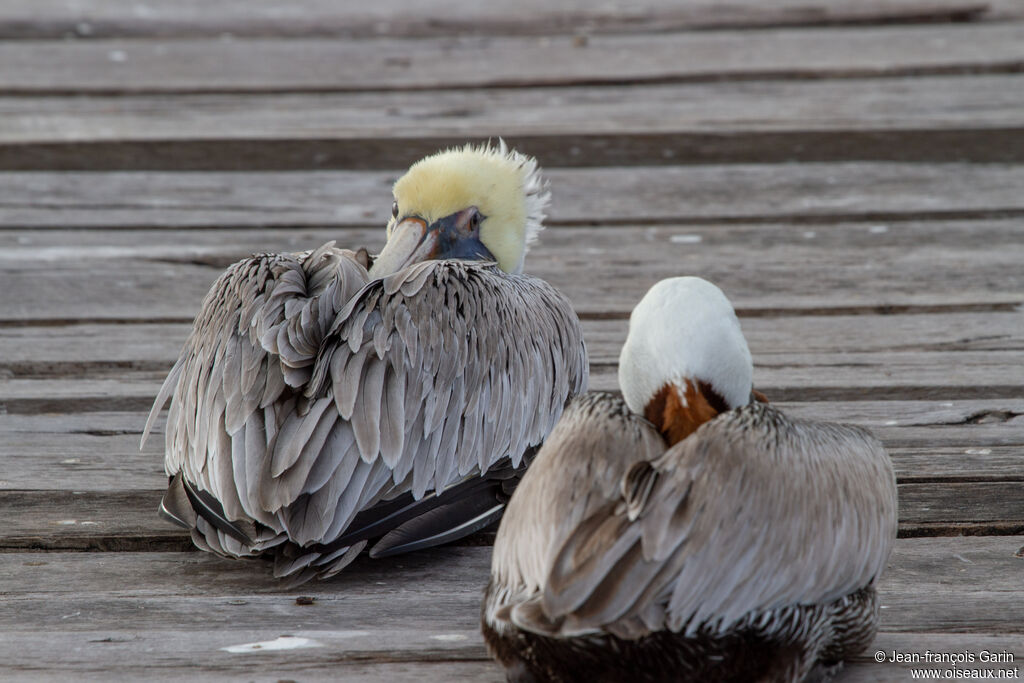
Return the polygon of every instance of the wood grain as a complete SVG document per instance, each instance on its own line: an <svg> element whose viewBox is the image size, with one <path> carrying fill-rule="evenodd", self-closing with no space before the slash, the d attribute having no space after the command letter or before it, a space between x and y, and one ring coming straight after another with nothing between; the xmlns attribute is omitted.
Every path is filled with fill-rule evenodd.
<svg viewBox="0 0 1024 683"><path fill-rule="evenodd" d="M572 36L405 39L368 39L341 41L334 39L175 39L140 39L65 41L23 41L0 43L0 94L263 92L418 90L455 88L552 86L704 81L724 79L781 78L823 78L1018 71L1024 63L1024 24L932 24L928 25L833 29L784 29L591 36L584 44Z"/></svg>
<svg viewBox="0 0 1024 683"><path fill-rule="evenodd" d="M928 164L853 162L849 163L696 165L620 168L546 168L552 194L547 224L556 227L583 225L697 225L745 222L813 223L806 230L817 230L817 225L848 221L925 220L1024 215L1024 166L1015 164ZM22 233L24 228L123 228L144 229L191 228L367 228L338 238L361 242L379 236L391 206L391 185L401 170L377 172L323 171L267 172L0 172L0 253L30 259L35 247L68 245L72 238L76 247L132 243L130 234L112 235L103 232L49 236ZM288 242L282 232L240 230L231 236L231 243L248 249L301 248L301 242L328 239L318 230ZM170 242L143 233L143 238L156 244L219 244L214 238L174 236ZM980 228L963 222L958 229L967 233ZM525 153L540 153L542 148L523 147ZM930 229L922 223L917 234Z"/></svg>
<svg viewBox="0 0 1024 683"><path fill-rule="evenodd" d="M720 285L743 315L896 312L917 306L918 311L994 310L1013 311L1024 299L1024 285L1018 265L1024 260L1024 242L1016 238L1012 222L882 224L793 227L789 225L580 228L545 231L542 244L528 255L527 272L550 282L570 297L581 316L625 316L650 286L660 279L684 274L701 276ZM156 231L134 235L119 232L65 234L66 243L49 248L24 245L0 260L0 288L7 296L0 303L0 321L54 320L84 321L113 320L190 321L211 283L228 264L251 253L260 241L242 231L173 233ZM286 239L263 243L266 249L319 246L328 237L350 245L357 241L338 230L307 234L278 234ZM371 250L381 247L383 234L363 233ZM52 242L62 236L30 237Z"/></svg>
<svg viewBox="0 0 1024 683"><path fill-rule="evenodd" d="M0 484L0 657L5 675L20 680L501 680L502 673L486 656L476 624L494 528L452 546L384 561L360 560L334 580L282 591L265 562L231 562L193 551L188 536L155 515L163 486L161 426L143 450L137 447L146 412L208 286L226 265L255 251L303 250L336 238L340 244L379 248L397 170L442 146L501 135L548 166L554 196L548 229L526 268L566 292L580 313L592 358L592 388L613 389L629 310L654 280L692 273L718 282L737 305L756 360L755 383L790 415L863 424L884 440L898 476L901 538L880 584L883 630L873 647L888 652L1008 651L1024 658L1024 602L1020 579L1024 537L1024 242L1024 22L1020 0L832 0L752 0L526 1L513 7L475 1L339 3L328 0L141 3L137 0L0 0ZM907 667L873 662L871 649L848 664L838 683L907 681ZM285 636L310 638L316 647L238 654L220 649Z"/></svg>
<svg viewBox="0 0 1024 683"><path fill-rule="evenodd" d="M70 550L111 552L185 550L191 543L186 532L161 519L156 513L163 489L144 491L88 491L38 490L30 491L0 490L0 505L16 517L0 531L0 549L47 551ZM899 484L900 534L905 537L983 535L1024 532L1024 521L1020 501L1024 495L1024 481L975 482L938 481ZM493 542L492 535L485 533L480 540L487 543ZM476 543L472 536L467 542Z"/></svg>
<svg viewBox="0 0 1024 683"><path fill-rule="evenodd" d="M93 0L71 3L60 0L37 0L29 5L10 0L0 3L0 38L100 38L112 36L164 37L169 36L329 36L363 38L370 36L414 37L461 34L486 35L661 31L698 28L822 25L922 21L962 21L983 15L990 3L966 0L907 0L897 3L876 0L809 3L802 0L746 0L724 4L708 0L646 0L628 3L607 3L597 6L583 0L562 0L557 3L527 0L514 8L462 0L447 0L427 6L407 0L389 0L367 4L334 3L329 0L303 0L282 5L271 0L217 2L216 7L198 0L185 0L169 4L139 5L133 0Z"/></svg>
<svg viewBox="0 0 1024 683"><path fill-rule="evenodd" d="M303 635L318 631L338 645L340 658L385 658L394 636L372 637L391 628L403 634L419 629L421 636L411 637L407 657L438 658L447 651L479 658L480 642L474 635L481 593L490 562L490 547L448 547L386 560L361 559L335 578L285 591L271 578L269 564L257 561L228 561L202 553L99 553L0 554L5 578L5 599L0 606L0 623L6 632L123 633L128 623L136 630L189 632L196 628L196 609L205 615L198 632L222 632L204 651L222 657L217 647L244 642L260 633ZM883 630L890 633L941 633L945 632L1021 634L1020 558L1015 556L1024 537L907 539L899 540L879 586ZM429 637L447 633L465 635L466 640L443 640ZM296 605L297 594L315 598L314 605ZM89 592L82 592L76 578L89 576ZM27 605L34 605L30 624L23 619ZM395 590L414 581L417 591ZM170 657L175 651L157 647ZM369 631L346 636L345 631ZM988 609L1001 600L1000 609Z"/></svg>
<svg viewBox="0 0 1024 683"><path fill-rule="evenodd" d="M535 150L541 164L570 166L850 160L1024 162L1024 78L1014 75L980 75L967 78L948 77L801 81L743 81L701 84L478 90L423 92L253 95L249 94L156 96L0 97L0 170L105 170L128 169L253 170L336 168L359 169L401 168L441 146L501 135L520 148Z"/></svg>
<svg viewBox="0 0 1024 683"><path fill-rule="evenodd" d="M741 312L741 326L755 359L779 352L837 353L999 351L1024 351L1024 316L1018 311L992 311L981 313L955 313L855 315L744 316ZM161 372L173 365L191 328L191 323L69 323L56 325L0 325L0 373L1 377L30 379L63 376L71 378L112 376L128 372ZM628 329L628 321L624 317L615 319L582 319L581 324L591 362L602 364L616 363Z"/></svg>
<svg viewBox="0 0 1024 683"><path fill-rule="evenodd" d="M758 359L754 369L754 385L779 401L930 400L945 401L993 398L1018 398L1022 381L1024 351L959 352L952 358L948 352L912 352L903 353L841 354L780 353ZM147 410L166 373L155 368L134 372L116 366L93 377L52 377L0 379L0 408L9 413L138 411ZM617 365L601 363L591 365L590 390L618 391Z"/></svg>
<svg viewBox="0 0 1024 683"><path fill-rule="evenodd" d="M1008 482L1024 480L1024 399L996 399L992 400L923 401L783 402L777 404L786 412L802 418L852 423L867 427L881 439L890 452L899 480L904 483L926 483L934 481L983 482ZM0 456L8 465L0 478L0 490L51 490L56 479L65 491L105 491L111 489L111 473L116 472L120 491L153 491L164 487L162 422L158 422L153 435L141 451L139 443L147 411L16 414L0 415Z"/></svg>

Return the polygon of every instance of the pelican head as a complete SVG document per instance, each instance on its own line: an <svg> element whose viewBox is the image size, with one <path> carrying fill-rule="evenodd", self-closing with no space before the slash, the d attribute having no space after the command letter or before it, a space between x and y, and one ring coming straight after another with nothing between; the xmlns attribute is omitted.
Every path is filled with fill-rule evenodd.
<svg viewBox="0 0 1024 683"><path fill-rule="evenodd" d="M474 261L495 261L504 272L521 273L526 250L542 228L545 207L549 199L535 159L508 149L502 140L497 145L467 146L460 149L450 149L425 158L415 164L393 185L394 204L387 230L388 240L370 272L372 277L382 277L414 263L434 259L458 259Z"/></svg>
<svg viewBox="0 0 1024 683"><path fill-rule="evenodd" d="M695 277L677 277L660 281L649 290L631 314L627 339L620 354L619 381L626 403L633 412L647 417L671 443L677 442L717 414L746 404L750 401L752 389L752 359L733 307L720 289L706 280Z"/></svg>

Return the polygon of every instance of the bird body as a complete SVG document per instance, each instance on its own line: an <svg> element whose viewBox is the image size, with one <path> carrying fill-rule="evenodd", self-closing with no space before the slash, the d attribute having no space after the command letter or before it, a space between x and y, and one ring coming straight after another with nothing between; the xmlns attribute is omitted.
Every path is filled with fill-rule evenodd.
<svg viewBox="0 0 1024 683"><path fill-rule="evenodd" d="M311 252L252 256L234 265L211 287L180 357L162 387L146 430L167 398L172 399L167 421L165 467L172 480L163 504L164 514L190 529L197 546L231 557L272 553L277 574L298 581L339 572L371 540L382 537L370 554L385 555L441 543L472 532L498 517L530 454L553 426L568 399L585 389L588 362L577 320L569 302L546 282L518 273L527 244L538 228L544 200L534 161L501 147L453 150L422 161L395 185L396 209L389 225L389 241L378 258L325 245ZM451 196L473 203L449 211ZM403 190L409 177L415 181L415 197ZM519 205L509 218L501 209Z"/></svg>
<svg viewBox="0 0 1024 683"><path fill-rule="evenodd" d="M620 382L631 417L604 415L607 449L584 446L602 426L592 423L580 428L578 406L619 401L607 395L577 398L551 434L513 498L498 533L481 619L491 653L507 668L510 680L581 681L801 681L827 672L871 643L877 624L876 582L888 559L896 533L896 486L891 464L880 443L862 428L794 419L751 397L749 354L730 304L716 287L691 277L657 284L634 311L620 366ZM550 529L524 563L523 539L547 523ZM556 517L549 513L551 497L563 501ZM674 347L667 343L670 335L690 340ZM645 432L642 442L626 435ZM537 473L547 471L542 490Z"/></svg>

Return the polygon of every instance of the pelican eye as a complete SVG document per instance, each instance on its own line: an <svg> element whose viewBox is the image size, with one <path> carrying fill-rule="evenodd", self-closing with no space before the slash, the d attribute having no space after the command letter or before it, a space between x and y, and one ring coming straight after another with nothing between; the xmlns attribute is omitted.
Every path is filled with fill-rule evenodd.
<svg viewBox="0 0 1024 683"><path fill-rule="evenodd" d="M470 220L470 228L474 231L479 229L482 219L482 217L479 212L474 212Z"/></svg>
<svg viewBox="0 0 1024 683"><path fill-rule="evenodd" d="M399 214L399 207L397 201L396 201L394 202L393 203L392 210L392 214L393 218L397 218Z"/></svg>

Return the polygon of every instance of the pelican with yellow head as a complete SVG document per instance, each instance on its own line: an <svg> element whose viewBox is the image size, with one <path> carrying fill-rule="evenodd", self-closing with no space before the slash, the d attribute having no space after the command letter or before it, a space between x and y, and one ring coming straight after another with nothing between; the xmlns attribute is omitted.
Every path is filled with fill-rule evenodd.
<svg viewBox="0 0 1024 683"><path fill-rule="evenodd" d="M371 557L391 555L452 541L496 521L531 456L558 419L567 401L586 389L588 363L579 323L568 300L544 281L522 274L525 253L541 229L548 196L535 161L500 144L447 150L421 160L396 182L387 243L377 258L327 244L306 253L256 255L234 264L216 281L204 301L179 358L163 384L146 427L146 434L169 397L164 464L171 481L160 508L163 515L190 530L196 546L231 558L272 554L276 574L295 582L334 575L372 542Z"/></svg>
<svg viewBox="0 0 1024 683"><path fill-rule="evenodd" d="M388 242L371 269L371 274L386 274L413 263L430 259L492 260L496 262L503 272L518 274L522 272L525 254L540 232L549 195L545 190L535 160L507 149L502 141L498 147L466 148L445 151L417 162L394 185L395 200L387 230Z"/></svg>

